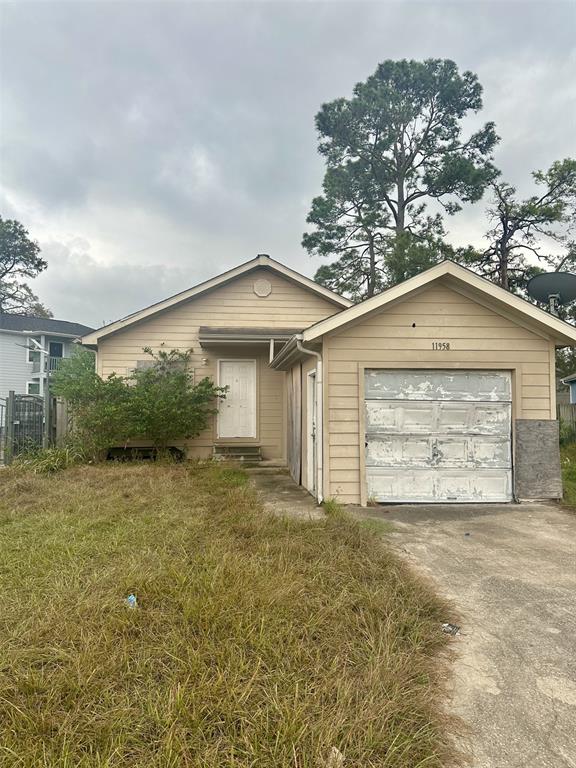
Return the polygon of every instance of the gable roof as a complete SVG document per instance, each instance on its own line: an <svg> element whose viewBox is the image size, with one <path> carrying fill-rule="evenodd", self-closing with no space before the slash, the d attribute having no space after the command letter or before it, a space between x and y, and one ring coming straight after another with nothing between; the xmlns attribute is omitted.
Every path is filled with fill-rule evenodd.
<svg viewBox="0 0 576 768"><path fill-rule="evenodd" d="M401 283L334 316L321 321L311 326L302 332L302 338L304 342L316 339L389 304L407 297L411 293L426 286L436 280L443 278L457 290L467 289L471 297L481 298L496 311L528 323L541 332L554 339L561 345L576 345L576 327L552 315L548 312L498 286L456 263L447 260Z"/></svg>
<svg viewBox="0 0 576 768"><path fill-rule="evenodd" d="M500 287L452 261L447 260L383 292L330 317L316 323L292 338L280 351L271 363L272 367L281 369L289 365L298 353L298 342L303 343L319 341L324 335L342 329L349 324L361 320L370 314L407 298L440 278L453 289L474 300L479 301L491 309L555 341L558 346L576 346L576 327L552 315L546 311Z"/></svg>
<svg viewBox="0 0 576 768"><path fill-rule="evenodd" d="M96 345L101 338L204 293L227 283L258 268L264 268L276 273L314 293L342 308L352 307L352 302L264 254L259 254L257 257L202 283L103 327L87 335L82 339L82 343L88 345Z"/></svg>
<svg viewBox="0 0 576 768"><path fill-rule="evenodd" d="M49 318L11 314L0 314L0 330L9 331L19 333L41 333L78 338L95 330L90 327L77 323Z"/></svg>

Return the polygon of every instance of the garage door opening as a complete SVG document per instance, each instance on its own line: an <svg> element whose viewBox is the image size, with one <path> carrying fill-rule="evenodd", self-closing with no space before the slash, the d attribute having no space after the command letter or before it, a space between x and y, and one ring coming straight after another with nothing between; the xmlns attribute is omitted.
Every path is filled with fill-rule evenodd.
<svg viewBox="0 0 576 768"><path fill-rule="evenodd" d="M365 456L368 498L380 502L400 503L421 502L431 503L508 502L512 500L511 410L512 401L511 374L507 372L477 371L430 371L365 369L365 403L366 415Z"/></svg>

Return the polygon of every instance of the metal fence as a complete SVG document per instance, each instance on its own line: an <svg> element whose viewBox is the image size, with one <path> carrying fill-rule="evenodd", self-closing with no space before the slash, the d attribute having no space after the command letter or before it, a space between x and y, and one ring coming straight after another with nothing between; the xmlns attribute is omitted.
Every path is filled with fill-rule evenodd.
<svg viewBox="0 0 576 768"><path fill-rule="evenodd" d="M5 444L6 438L5 430L6 424L6 398L0 398L0 464L4 463Z"/></svg>
<svg viewBox="0 0 576 768"><path fill-rule="evenodd" d="M7 399L0 399L0 463L9 464L13 457L23 452L39 449L53 444L55 437L55 403L54 398L44 398L40 396L17 394L11 391Z"/></svg>

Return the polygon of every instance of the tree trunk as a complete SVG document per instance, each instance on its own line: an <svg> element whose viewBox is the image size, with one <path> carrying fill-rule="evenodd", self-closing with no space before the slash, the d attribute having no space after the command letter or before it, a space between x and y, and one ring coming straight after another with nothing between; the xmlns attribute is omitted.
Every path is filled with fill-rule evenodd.
<svg viewBox="0 0 576 768"><path fill-rule="evenodd" d="M397 207L396 230L396 234L399 235L403 233L405 228L405 199L404 180L404 176L402 175L398 177L397 184Z"/></svg>
<svg viewBox="0 0 576 768"><path fill-rule="evenodd" d="M499 282L500 286L506 290L510 289L509 288L508 263L508 254L506 249L503 246L500 251L499 260Z"/></svg>
<svg viewBox="0 0 576 768"><path fill-rule="evenodd" d="M367 299L374 295L376 287L376 260L374 244L374 239L372 235L368 233L368 243L370 263L369 268L369 277L367 289Z"/></svg>

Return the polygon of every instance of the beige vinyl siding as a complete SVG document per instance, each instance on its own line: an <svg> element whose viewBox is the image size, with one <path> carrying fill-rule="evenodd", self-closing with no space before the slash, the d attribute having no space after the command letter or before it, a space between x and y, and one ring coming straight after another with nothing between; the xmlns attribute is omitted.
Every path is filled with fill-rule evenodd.
<svg viewBox="0 0 576 768"><path fill-rule="evenodd" d="M328 462L325 479L325 493L348 503L359 503L361 499L362 471L361 452L363 444L363 367L428 369L477 368L512 371L514 393L513 418L544 419L555 418L554 392L550 389L553 378L554 342L518 324L450 288L435 284L348 327L324 338L324 360L327 389L326 417ZM436 351L431 348L434 341L449 342L450 351Z"/></svg>
<svg viewBox="0 0 576 768"><path fill-rule="evenodd" d="M108 376L114 372L123 375L135 367L138 360L147 359L141 348L149 346L156 351L163 345L165 349L192 349L192 363L197 381L206 376L216 379L218 359L257 359L257 384L258 390L257 439L251 442L261 445L264 459L286 459L286 418L284 373L268 368L269 350L267 345L249 346L245 344L212 346L202 349L198 341L199 326L271 328L304 328L339 311L339 307L296 284L266 269L257 269L226 284L117 332L101 340L98 346L97 364L100 375ZM189 444L192 455L209 455L216 440L216 426L215 421L211 428ZM254 294L253 285L257 279L268 279L273 287L270 296L260 298Z"/></svg>

